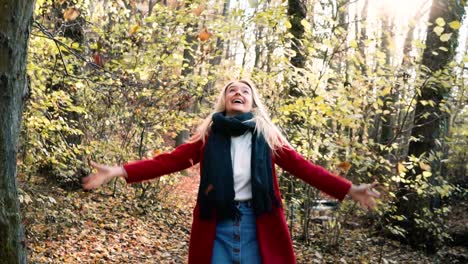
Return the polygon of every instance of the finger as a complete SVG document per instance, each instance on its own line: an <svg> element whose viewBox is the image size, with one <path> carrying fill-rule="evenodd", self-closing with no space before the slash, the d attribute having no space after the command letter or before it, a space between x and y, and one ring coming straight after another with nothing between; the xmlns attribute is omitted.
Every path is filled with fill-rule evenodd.
<svg viewBox="0 0 468 264"><path fill-rule="evenodd" d="M369 203L369 207L370 209L374 208L376 204L375 199L371 198L370 198L368 202Z"/></svg>
<svg viewBox="0 0 468 264"><path fill-rule="evenodd" d="M90 176L87 176L81 179L81 181L83 184L87 184L85 183L89 182L90 178L92 175L88 175Z"/></svg>
<svg viewBox="0 0 468 264"><path fill-rule="evenodd" d="M99 183L94 179L95 180L90 180L87 182L83 184L82 183L82 187L86 190L89 190L97 188L99 185Z"/></svg>
<svg viewBox="0 0 468 264"><path fill-rule="evenodd" d="M85 190L90 190L91 188L90 184L88 183L84 183L86 184L82 184L82 188Z"/></svg>
<svg viewBox="0 0 468 264"><path fill-rule="evenodd" d="M369 196L376 198L379 198L380 196L380 192L379 192L375 190L371 189L372 190L367 190L366 194Z"/></svg>
<svg viewBox="0 0 468 264"><path fill-rule="evenodd" d="M103 169L104 167L104 165L97 163L93 161L90 161L90 164L93 168L98 169Z"/></svg>
<svg viewBox="0 0 468 264"><path fill-rule="evenodd" d="M366 212L368 211L368 207L366 203L364 202L363 202L360 204L362 209Z"/></svg>

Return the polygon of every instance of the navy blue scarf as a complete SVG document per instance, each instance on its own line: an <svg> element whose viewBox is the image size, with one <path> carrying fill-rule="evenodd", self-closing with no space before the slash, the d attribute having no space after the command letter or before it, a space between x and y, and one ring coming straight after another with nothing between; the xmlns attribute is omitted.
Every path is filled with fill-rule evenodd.
<svg viewBox="0 0 468 264"><path fill-rule="evenodd" d="M237 220L241 217L240 212L235 205L235 197L233 171L230 148L231 146L231 137L241 136L248 131L252 132L251 176L252 192L252 203L254 211L257 215L267 212L271 212L273 205L279 207L279 202L275 195L273 185L271 151L263 136L256 133L255 128L255 122L249 120L253 118L252 113L246 113L232 117L227 117L222 113L215 113L212 118L213 122L210 133L205 148L203 162L203 168L198 195L198 199L200 208L200 217L203 219L212 219L214 210L218 220L230 219Z"/></svg>

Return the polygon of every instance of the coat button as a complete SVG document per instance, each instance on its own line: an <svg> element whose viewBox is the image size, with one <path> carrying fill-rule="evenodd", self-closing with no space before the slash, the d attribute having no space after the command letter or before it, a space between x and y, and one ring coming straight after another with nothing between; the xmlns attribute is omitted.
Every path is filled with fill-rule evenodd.
<svg viewBox="0 0 468 264"><path fill-rule="evenodd" d="M239 253L240 251L240 249L236 248L232 249L234 250L234 253Z"/></svg>

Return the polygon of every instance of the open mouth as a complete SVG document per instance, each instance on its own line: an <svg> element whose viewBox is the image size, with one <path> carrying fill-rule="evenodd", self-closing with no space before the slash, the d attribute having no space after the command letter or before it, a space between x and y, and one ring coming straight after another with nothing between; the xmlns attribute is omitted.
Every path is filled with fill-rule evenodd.
<svg viewBox="0 0 468 264"><path fill-rule="evenodd" d="M237 104L243 104L244 102L240 99L235 99L231 101L232 103Z"/></svg>

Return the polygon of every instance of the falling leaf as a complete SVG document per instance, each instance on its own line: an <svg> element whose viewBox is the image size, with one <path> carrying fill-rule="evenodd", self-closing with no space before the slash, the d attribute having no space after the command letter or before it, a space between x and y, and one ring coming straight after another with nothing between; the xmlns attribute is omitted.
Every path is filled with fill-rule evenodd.
<svg viewBox="0 0 468 264"><path fill-rule="evenodd" d="M101 67L105 66L104 65L103 59L101 54L97 51L96 50L93 54L93 62L97 65Z"/></svg>
<svg viewBox="0 0 468 264"><path fill-rule="evenodd" d="M200 16L203 12L205 9L205 5L201 4L203 5L196 6L198 7L196 8L192 11L196 16Z"/></svg>
<svg viewBox="0 0 468 264"><path fill-rule="evenodd" d="M286 21L285 24L286 28L288 29L292 28L292 25L290 21Z"/></svg>
<svg viewBox="0 0 468 264"><path fill-rule="evenodd" d="M72 21L76 19L80 14L80 11L77 9L73 7L72 8L68 8L63 14L63 19L64 17L65 21Z"/></svg>
<svg viewBox="0 0 468 264"><path fill-rule="evenodd" d="M130 37L131 36L133 35L139 30L140 26L139 24L134 24L136 25L133 25L130 29L128 33Z"/></svg>
<svg viewBox="0 0 468 264"><path fill-rule="evenodd" d="M212 35L210 32L209 33L205 27L198 35L198 39L201 41L205 41L209 39Z"/></svg>
<svg viewBox="0 0 468 264"><path fill-rule="evenodd" d="M345 162L341 162L336 166L340 169L345 172L346 172L351 168L351 164L349 162L343 161Z"/></svg>

